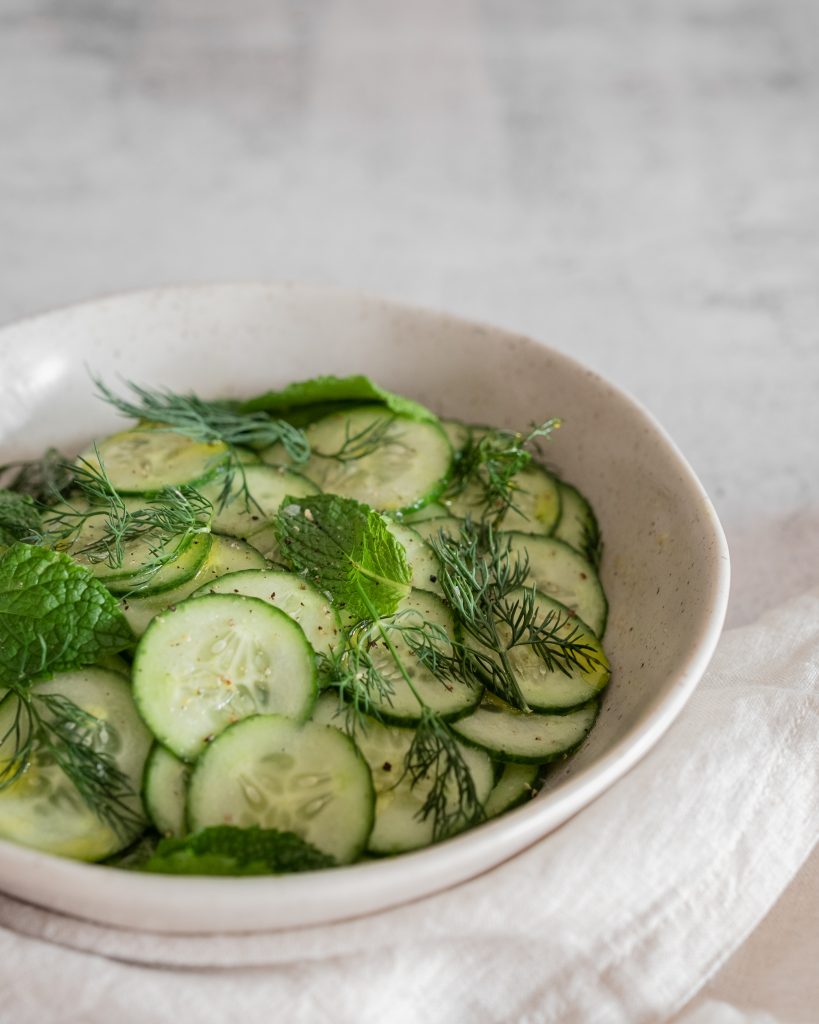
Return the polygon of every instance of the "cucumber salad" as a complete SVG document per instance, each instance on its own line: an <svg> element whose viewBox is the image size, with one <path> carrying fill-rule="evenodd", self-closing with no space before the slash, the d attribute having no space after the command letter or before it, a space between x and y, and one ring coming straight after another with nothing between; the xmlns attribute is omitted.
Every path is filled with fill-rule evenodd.
<svg viewBox="0 0 819 1024"><path fill-rule="evenodd" d="M357 377L318 377L244 402L216 401L128 384L119 394L97 380L98 396L132 422L70 459L51 448L37 461L0 466L0 837L53 854L143 871L237 875L309 870L417 850L476 826L533 797L549 769L585 741L611 673L602 645L608 605L598 575L602 541L588 500L541 461L560 422L552 419L515 431L439 418L420 404Z"/></svg>

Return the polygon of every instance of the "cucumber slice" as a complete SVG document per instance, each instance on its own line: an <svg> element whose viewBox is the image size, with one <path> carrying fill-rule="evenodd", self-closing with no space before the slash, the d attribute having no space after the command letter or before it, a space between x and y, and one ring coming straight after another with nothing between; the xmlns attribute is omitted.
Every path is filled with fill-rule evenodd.
<svg viewBox="0 0 819 1024"><path fill-rule="evenodd" d="M148 814L157 830L164 836L179 838L187 834L186 817L187 788L191 771L191 767L162 746L155 743L146 762L143 780L143 801Z"/></svg>
<svg viewBox="0 0 819 1024"><path fill-rule="evenodd" d="M194 593L195 597L208 593L237 594L261 599L280 609L300 625L308 641L317 653L329 653L331 649L340 643L341 627L337 612L323 594L307 580L296 574L285 571L269 570L248 570L228 574L206 584Z"/></svg>
<svg viewBox="0 0 819 1024"><path fill-rule="evenodd" d="M414 686L425 704L446 719L462 716L479 704L483 688L455 680L441 681L420 662L400 633L393 630L388 632L388 636L405 666ZM418 700L399 671L377 628L372 628L370 634L373 645L369 653L377 669L392 684L393 692L389 700L373 696L372 705L384 719L395 724L413 724L421 718L422 710ZM401 603L395 616L382 620L386 627L391 620L406 628L431 622L440 627L450 637L456 632L454 618L445 604L434 595L420 590L414 590ZM434 644L442 656L452 656L451 643Z"/></svg>
<svg viewBox="0 0 819 1024"><path fill-rule="evenodd" d="M142 830L147 821L120 832L101 820L85 802L73 783L58 765L45 744L37 748L30 766L18 780L0 791L0 836L49 853L90 861L100 860L127 846ZM97 668L87 668L57 674L51 679L32 687L35 694L60 695L99 720L91 744L96 752L110 756L129 782L133 794L124 801L131 812L142 818L142 807L139 795L144 765L152 740L137 712L128 683L119 673ZM10 756L14 742L17 699L10 693L0 704L0 764Z"/></svg>
<svg viewBox="0 0 819 1024"><path fill-rule="evenodd" d="M275 517L283 500L287 495L300 496L318 493L319 488L305 477L284 467L260 464L244 466L244 482L240 473L235 476L231 496L223 508L219 507L222 485L218 478L202 486L200 490L211 502L214 508L213 529L217 532L245 539L265 528L271 519ZM249 497L242 492L243 481L246 486Z"/></svg>
<svg viewBox="0 0 819 1024"><path fill-rule="evenodd" d="M193 577L177 587L144 596L131 594L121 599L120 605L124 614L136 636L141 636L157 614L180 603L207 583L230 572L246 569L264 568L267 564L264 558L254 549L247 544L234 538L211 535L208 555Z"/></svg>
<svg viewBox="0 0 819 1024"><path fill-rule="evenodd" d="M187 538L181 536L173 537L158 547L154 536L146 536L123 542L121 564L113 567L86 552L88 547L102 539L106 532L108 517L102 512L84 519L79 529L68 540L56 545L85 567L114 593L128 593L132 591L149 594L172 588L191 578L196 572L208 553L210 542L208 534L200 534ZM46 527L53 516L60 516L68 508L84 513L90 507L83 499L60 504L44 520ZM126 498L124 503L127 510L132 513L151 504L145 499ZM165 562L158 571L148 570L158 560Z"/></svg>
<svg viewBox="0 0 819 1024"><path fill-rule="evenodd" d="M599 701L595 700L566 714L545 714L520 712L491 695L486 694L482 703L474 713L453 723L452 727L461 739L501 760L523 763L544 764L566 756L577 748L583 741L594 723L599 707Z"/></svg>
<svg viewBox="0 0 819 1024"><path fill-rule="evenodd" d="M440 570L440 564L432 549L427 546L419 532L408 526L389 521L388 528L390 533L405 549L407 561L411 574L411 586L417 589L429 591L438 595L442 594L441 588L438 578Z"/></svg>
<svg viewBox="0 0 819 1024"><path fill-rule="evenodd" d="M209 534L198 534L181 544L174 558L166 563L157 571L144 572L144 568L153 558L149 551L143 553L140 560L142 571L138 569L132 576L120 578L102 578L109 590L116 595L134 593L144 596L155 595L174 589L194 578L204 563L210 550L212 542ZM172 549L173 541L159 550L163 557L167 548ZM92 571L99 577L99 573L95 567Z"/></svg>
<svg viewBox="0 0 819 1024"><path fill-rule="evenodd" d="M255 714L278 714L302 720L309 715L317 692L315 656L300 626L281 611L255 598L232 595L209 595L186 601L154 618L138 645L133 666L133 692L140 713L157 740L185 761L194 760L212 739L232 723Z"/></svg>
<svg viewBox="0 0 819 1024"><path fill-rule="evenodd" d="M97 443L96 448L87 451L80 457L93 468L99 469L101 459L111 483L121 494L149 494L165 488L199 483L214 475L227 460L230 451L222 442L204 443L160 425L148 424L112 435Z"/></svg>
<svg viewBox="0 0 819 1024"><path fill-rule="evenodd" d="M500 533L499 538L509 538L511 554L520 556L529 555L529 577L538 590L576 612L579 618L601 639L604 635L607 613L607 601L595 569L587 559L560 540L521 533Z"/></svg>
<svg viewBox="0 0 819 1024"><path fill-rule="evenodd" d="M380 406L364 406L331 414L311 424L306 430L313 452L304 473L325 491L356 499L383 511L409 511L434 501L444 488L452 467L452 449L442 428L436 422L420 421L387 412Z"/></svg>
<svg viewBox="0 0 819 1024"><path fill-rule="evenodd" d="M294 832L341 863L353 862L363 851L373 823L374 792L370 772L354 743L338 730L316 722L298 723L280 716L256 716L230 727L210 745L196 764L189 784L188 817L192 830L218 825L270 828Z"/></svg>
<svg viewBox="0 0 819 1024"><path fill-rule="evenodd" d="M541 535L551 534L560 517L560 493L556 479L539 465L531 464L513 477L514 491L513 504L500 520L499 528L508 531L517 531ZM461 518L468 516L479 520L485 508L483 489L477 484L471 483L457 496L443 498L443 504L449 509L449 514Z"/></svg>
<svg viewBox="0 0 819 1024"><path fill-rule="evenodd" d="M535 764L521 764L507 763L502 766L502 771L484 805L487 818L493 818L528 801L536 793L540 766Z"/></svg>
<svg viewBox="0 0 819 1024"><path fill-rule="evenodd" d="M610 667L600 642L578 617L564 606L540 593L535 595L536 623L553 627L556 639L582 645L575 658L565 663L555 659L551 665L539 654L534 646L526 643L507 648L506 656L517 681L522 696L531 709L544 711L563 710L583 704L595 697L609 683ZM501 621L498 625L498 633L503 644L508 644L512 636L511 628ZM521 601L525 594L524 589L510 592L509 601ZM471 639L470 644L499 660L497 656Z"/></svg>
<svg viewBox="0 0 819 1024"><path fill-rule="evenodd" d="M431 784L427 779L412 787L409 777L403 775L404 764L415 734L415 729L385 725L367 718L366 727L356 730L356 743L370 767L376 795L375 821L367 848L370 853L380 855L396 854L428 846L433 842L433 821L430 815L424 819L420 815ZM460 751L472 776L478 798L482 802L489 796L493 783L492 761L485 753L467 746L459 746ZM317 704L313 720L343 728L343 712L339 713L338 702L331 694L325 694ZM448 803L451 810L457 808L457 794L453 791Z"/></svg>
<svg viewBox="0 0 819 1024"><path fill-rule="evenodd" d="M459 537L463 520L454 516L447 515L428 519L421 521L415 521L411 527L426 541L437 537L441 531L449 534L455 538Z"/></svg>
<svg viewBox="0 0 819 1024"><path fill-rule="evenodd" d="M595 567L599 566L601 554L601 539L597 520L587 499L574 487L562 481L558 481L561 501L561 515L553 534L555 538L567 543L591 562Z"/></svg>

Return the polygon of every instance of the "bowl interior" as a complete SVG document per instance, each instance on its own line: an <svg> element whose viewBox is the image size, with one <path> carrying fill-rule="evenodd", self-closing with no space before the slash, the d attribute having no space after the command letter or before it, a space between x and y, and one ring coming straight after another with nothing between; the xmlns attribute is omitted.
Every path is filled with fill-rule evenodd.
<svg viewBox="0 0 819 1024"><path fill-rule="evenodd" d="M112 298L32 319L0 331L0 462L35 455L50 444L69 452L124 422L94 397L90 372L116 387L120 379L212 396L246 396L320 373L364 373L450 417L517 427L558 414L564 425L547 448L547 462L589 496L600 521L605 547L601 573L611 608L605 641L614 671L599 720L583 748L552 775L540 796L529 805L468 834L417 854L311 876L243 880L145 878L53 858L0 843L0 866L6 890L66 912L126 926L172 930L269 928L345 917L408 899L466 878L510 856L566 819L633 765L675 718L708 662L723 622L728 588L727 549L716 515L695 477L666 435L640 407L592 372L547 347L504 331L356 294L292 286L230 285L161 290ZM44 890L39 869L48 861L50 883ZM201 908L202 893L209 893L210 908Z"/></svg>

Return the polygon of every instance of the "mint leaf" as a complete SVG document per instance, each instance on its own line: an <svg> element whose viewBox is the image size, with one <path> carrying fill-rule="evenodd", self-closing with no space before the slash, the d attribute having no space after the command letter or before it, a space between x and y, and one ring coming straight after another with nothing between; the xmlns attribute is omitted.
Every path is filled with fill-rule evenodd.
<svg viewBox="0 0 819 1024"><path fill-rule="evenodd" d="M95 663L99 656L119 652L133 643L133 636L115 598L84 568L62 553L39 547L18 543L7 549L0 557L0 685L14 686L31 677Z"/></svg>
<svg viewBox="0 0 819 1024"><path fill-rule="evenodd" d="M304 572L356 619L371 619L373 609L381 616L394 613L400 601L409 593L411 576L403 546L391 535L383 518L370 507L351 499L329 494L284 499L275 522L276 533L282 550L297 571Z"/></svg>
<svg viewBox="0 0 819 1024"><path fill-rule="evenodd" d="M292 422L305 423L345 405L367 403L380 403L395 414L407 416L417 420L436 421L437 417L422 405L409 399L386 390L380 387L364 375L354 375L342 378L330 375L291 384L280 391L270 391L244 402L240 408L243 413L262 411L275 413Z"/></svg>
<svg viewBox="0 0 819 1024"><path fill-rule="evenodd" d="M41 516L32 498L26 495L5 489L0 489L0 544L10 545L19 540L25 540L30 538L39 531L41 523Z"/></svg>
<svg viewBox="0 0 819 1024"><path fill-rule="evenodd" d="M182 839L164 839L159 842L156 851L142 868L149 872L173 874L225 875L250 875L288 873L334 867L336 861L294 833L254 827L214 826L200 831Z"/></svg>

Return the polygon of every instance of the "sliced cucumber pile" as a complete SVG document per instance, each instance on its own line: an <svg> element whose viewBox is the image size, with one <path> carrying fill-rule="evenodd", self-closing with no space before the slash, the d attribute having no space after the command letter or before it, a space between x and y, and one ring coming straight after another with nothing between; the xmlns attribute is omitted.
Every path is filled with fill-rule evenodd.
<svg viewBox="0 0 819 1024"><path fill-rule="evenodd" d="M438 419L413 403L349 383L332 398L335 378L321 378L322 399L312 410L295 385L280 411L293 430L305 423L302 462L294 462L292 437L266 444L265 414L252 404L253 429L224 437L144 416L137 426L96 442L81 456L76 483L43 513L44 545L69 554L114 594L135 638L126 659L56 674L38 690L71 701L97 725L88 742L118 768L129 825L117 829L94 812L72 781L71 771L40 742L24 771L0 792L0 836L58 854L95 861L119 855L122 866L134 863L160 836L179 841L217 826L291 833L341 864L419 849L516 807L537 794L546 766L567 756L583 742L594 724L611 670L602 643L608 607L598 573L603 546L589 499L522 449L511 450L518 462L473 466L476 440L492 435L491 428ZM288 513L315 527L308 499L333 497L361 504L386 532L389 550L339 517L333 525L356 541L340 552L337 534L320 522L315 558L333 562L329 576L296 553L278 518ZM0 773L14 763L15 704L0 691ZM214 403L215 422L240 414L235 403ZM345 585L372 613L337 596ZM442 545L454 545L459 586ZM487 608L484 596L501 588L502 599ZM93 494L81 486L82 473L97 481ZM478 545L469 563L468 538Z"/></svg>

